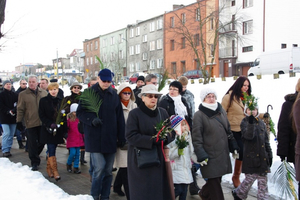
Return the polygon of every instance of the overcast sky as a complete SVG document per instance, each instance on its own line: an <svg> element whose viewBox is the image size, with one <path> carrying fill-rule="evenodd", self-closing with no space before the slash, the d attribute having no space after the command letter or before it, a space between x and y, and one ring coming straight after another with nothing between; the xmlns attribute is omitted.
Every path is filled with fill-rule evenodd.
<svg viewBox="0 0 300 200"><path fill-rule="evenodd" d="M145 20L162 14L166 11L172 11L172 4L181 4L188 5L197 1L195 0L153 0L149 1L133 0L112 0L108 1L100 0L14 0L8 0L6 4L5 17L4 23L1 28L3 33L7 35L0 40L1 47L0 54L0 71L4 70L13 71L15 66L20 65L20 63L31 63L52 64L52 59L56 59L56 53L58 50L58 56L63 57L71 53L73 49L78 48L83 49L82 43L85 39L89 39L118 30L136 22L136 20Z"/></svg>

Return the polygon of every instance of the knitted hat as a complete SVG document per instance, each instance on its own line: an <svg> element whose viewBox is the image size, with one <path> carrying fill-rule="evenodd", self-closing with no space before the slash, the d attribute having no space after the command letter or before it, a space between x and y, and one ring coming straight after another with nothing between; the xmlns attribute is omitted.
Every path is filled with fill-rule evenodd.
<svg viewBox="0 0 300 200"><path fill-rule="evenodd" d="M214 94L217 100L217 95L216 91L212 88L206 87L207 88L203 88L200 93L200 98L203 103L205 98L208 94Z"/></svg>
<svg viewBox="0 0 300 200"><path fill-rule="evenodd" d="M170 83L169 87L172 87L170 86L178 88L180 94L182 91L182 84L178 81L174 81Z"/></svg>
<svg viewBox="0 0 300 200"><path fill-rule="evenodd" d="M112 81L113 74L109 69L105 68L106 69L102 69L99 73L98 75L102 81Z"/></svg>
<svg viewBox="0 0 300 200"><path fill-rule="evenodd" d="M78 105L77 103L73 103L72 105L71 103L70 110L71 114L72 112L76 112Z"/></svg>
<svg viewBox="0 0 300 200"><path fill-rule="evenodd" d="M138 82L139 80L143 80L141 81L145 82L145 80L144 76L140 76L138 77L136 82Z"/></svg>
<svg viewBox="0 0 300 200"><path fill-rule="evenodd" d="M10 80L6 80L2 82L4 83L1 85L5 86L5 84L10 83L12 82Z"/></svg>
<svg viewBox="0 0 300 200"><path fill-rule="evenodd" d="M180 126L180 124L183 119L183 118L178 115L172 115L170 118L171 124L171 126L174 130L179 124Z"/></svg>
<svg viewBox="0 0 300 200"><path fill-rule="evenodd" d="M56 79L51 79L50 82L51 83L59 81Z"/></svg>

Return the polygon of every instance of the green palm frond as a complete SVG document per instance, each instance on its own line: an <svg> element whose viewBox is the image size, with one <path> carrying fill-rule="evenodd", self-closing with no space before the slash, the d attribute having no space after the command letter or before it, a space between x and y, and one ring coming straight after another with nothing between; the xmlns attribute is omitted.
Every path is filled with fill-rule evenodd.
<svg viewBox="0 0 300 200"><path fill-rule="evenodd" d="M102 99L100 99L100 97L93 89L89 88L90 89L85 89L83 93L79 96L78 95L81 104L87 111L88 112L92 112L96 113L97 117L99 117L98 114L98 112L102 103Z"/></svg>
<svg viewBox="0 0 300 200"><path fill-rule="evenodd" d="M294 185L295 183L296 185L296 179L295 170L288 162L284 161L283 161L279 167L277 169L273 175L271 179L271 182L275 183L275 187L277 192L280 194L281 194L281 199L284 195L284 199L287 199L287 197L292 198L293 198L296 200L298 200L296 191Z"/></svg>
<svg viewBox="0 0 300 200"><path fill-rule="evenodd" d="M166 80L168 79L168 73L166 69L163 74L162 78L159 82L158 91L159 92L164 88L166 84Z"/></svg>
<svg viewBox="0 0 300 200"><path fill-rule="evenodd" d="M99 68L100 66L100 70L104 69L105 68L104 65L98 56L96 54L96 58L97 60L100 64Z"/></svg>

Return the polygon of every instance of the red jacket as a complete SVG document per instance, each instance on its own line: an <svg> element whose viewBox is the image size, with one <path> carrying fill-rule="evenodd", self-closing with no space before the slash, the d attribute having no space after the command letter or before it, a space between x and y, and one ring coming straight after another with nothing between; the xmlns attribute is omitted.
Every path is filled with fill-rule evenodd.
<svg viewBox="0 0 300 200"><path fill-rule="evenodd" d="M75 121L70 121L70 119L67 120L68 130L67 144L67 148L75 147L79 147L84 146L84 135L79 132L78 129L78 124L79 120L77 117Z"/></svg>

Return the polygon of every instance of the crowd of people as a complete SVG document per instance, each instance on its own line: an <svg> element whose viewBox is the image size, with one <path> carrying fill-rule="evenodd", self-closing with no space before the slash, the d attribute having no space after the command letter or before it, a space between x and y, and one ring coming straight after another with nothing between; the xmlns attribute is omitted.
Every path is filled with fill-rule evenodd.
<svg viewBox="0 0 300 200"><path fill-rule="evenodd" d="M268 199L267 173L269 173L273 157L268 135L268 130L263 120L269 117L268 113L259 113L258 101L251 95L252 91L250 80L241 75L220 99L214 89L208 86L201 89L200 96L201 104L195 109L194 95L187 89L188 79L183 77L169 83L169 93L163 94L157 90L158 78L153 74L138 77L135 90L129 84L123 83L116 89L111 86L114 74L108 69L102 69L97 76L92 78L87 89L83 91L81 83L75 82L70 87L71 95L65 97L56 80L40 79L33 75L19 81L20 86L16 92L12 87L12 82L8 80L3 82L3 90L0 94L0 121L3 129L1 150L3 157L10 157L14 134L16 134L19 148L27 150L33 172L38 170L41 162L40 155L46 144L47 170L48 176L58 181L62 178L57 171L56 150L58 144L66 143L69 154L65 169L70 173L81 174L79 164L85 165L85 151L89 152L90 157L91 195L95 200L109 199L112 184L114 192L131 200L148 199L164 200L179 198L179 200L185 200L189 191L191 195L199 195L203 200L214 199L222 200L224 197L221 185L223 175L233 173L232 182L235 189L231 192L235 200L246 199L249 191L256 179L258 183L257 199ZM300 129L299 109L300 105L299 101L300 79L296 86L296 92L285 96L278 124L278 144L277 155L283 160L295 164L297 180L299 181L300 150L299 141L296 136ZM198 168L205 182L202 188L198 186L196 178ZM112 172L113 167L118 169L114 184ZM231 166L230 153L235 160L234 168ZM240 173L245 173L245 179L241 182ZM23 146L24 136L26 134L26 144Z"/></svg>

